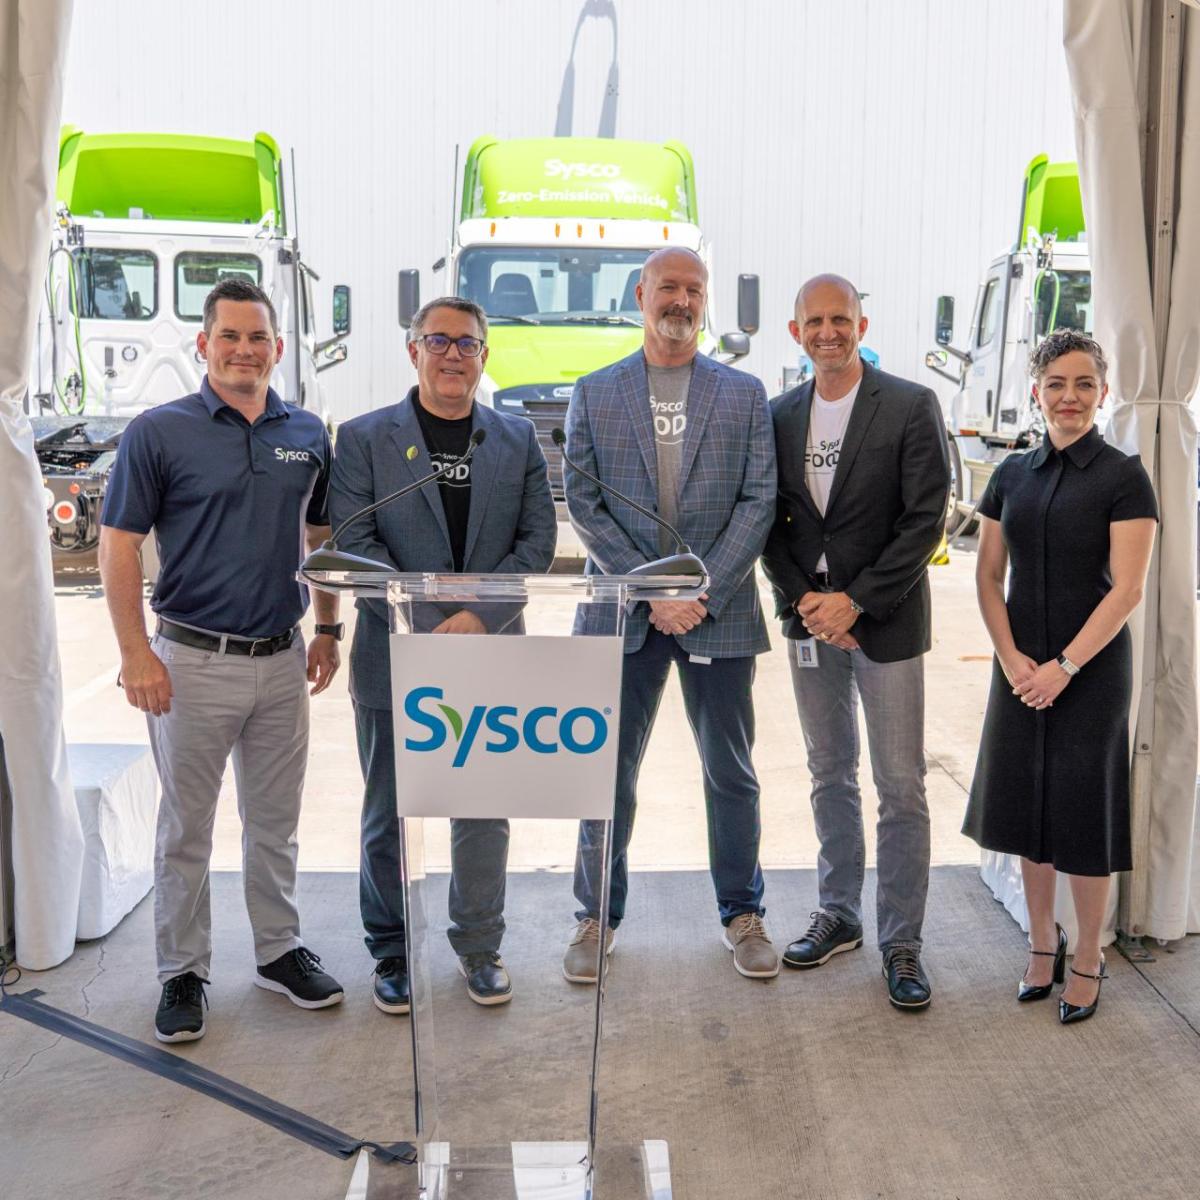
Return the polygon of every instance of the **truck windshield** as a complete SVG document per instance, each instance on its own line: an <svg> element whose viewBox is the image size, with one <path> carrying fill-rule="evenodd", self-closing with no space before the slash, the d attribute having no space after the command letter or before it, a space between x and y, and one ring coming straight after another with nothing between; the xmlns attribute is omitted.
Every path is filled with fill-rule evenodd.
<svg viewBox="0 0 1200 1200"><path fill-rule="evenodd" d="M157 312L157 258L149 251L87 247L72 251L77 274L77 293L75 300L78 317L89 319L126 320L149 320Z"/></svg>
<svg viewBox="0 0 1200 1200"><path fill-rule="evenodd" d="M1090 335L1093 331L1090 271L1046 270L1039 275L1035 283L1036 337L1040 339L1056 328L1068 328Z"/></svg>
<svg viewBox="0 0 1200 1200"><path fill-rule="evenodd" d="M459 260L458 293L483 306L490 320L517 320L533 318L540 324L573 323L642 323L634 292L647 249L575 248L571 249L506 246L465 249Z"/></svg>
<svg viewBox="0 0 1200 1200"><path fill-rule="evenodd" d="M174 262L175 280L175 312L182 320L202 320L204 300L215 285L226 278L242 278L257 284L261 284L262 268L260 260L253 255L224 252L185 252L177 255Z"/></svg>

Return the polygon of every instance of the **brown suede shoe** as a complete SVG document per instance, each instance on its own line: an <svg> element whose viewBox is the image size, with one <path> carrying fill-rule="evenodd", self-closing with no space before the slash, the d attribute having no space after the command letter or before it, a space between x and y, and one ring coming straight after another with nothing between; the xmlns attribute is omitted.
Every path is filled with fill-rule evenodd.
<svg viewBox="0 0 1200 1200"><path fill-rule="evenodd" d="M735 917L723 931L723 944L733 952L735 969L742 975L749 978L771 978L778 975L780 968L779 957L766 931L762 918L756 913L745 913Z"/></svg>
<svg viewBox="0 0 1200 1200"><path fill-rule="evenodd" d="M574 983L595 984L597 980L600 936L600 923L588 916L578 922L563 959L563 974L567 980ZM612 954L615 930L609 927L606 932L606 954Z"/></svg>

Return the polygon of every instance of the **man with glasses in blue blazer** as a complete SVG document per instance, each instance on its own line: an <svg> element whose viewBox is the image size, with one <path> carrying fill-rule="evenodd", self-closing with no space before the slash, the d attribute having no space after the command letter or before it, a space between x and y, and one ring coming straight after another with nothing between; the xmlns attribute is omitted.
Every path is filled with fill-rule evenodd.
<svg viewBox="0 0 1200 1200"><path fill-rule="evenodd" d="M459 297L432 300L415 315L409 334L408 353L419 383L398 403L347 421L338 431L330 493L330 509L334 528L359 510L442 467L454 465L448 475L351 524L339 540L341 548L407 572L537 573L549 570L555 551L556 517L544 459L531 422L474 402L487 357L487 318L480 306ZM365 787L361 827L360 907L369 951L376 960L374 1002L384 1013L407 1013L410 1005L400 869L388 621L383 601L360 598L351 658L350 686ZM500 819L454 819L451 824L450 938L471 999L486 1006L511 1001L513 986L499 954L503 924L509 823ZM428 603L414 607L414 623L421 631L438 634L521 633L521 613L498 606L483 614L469 607ZM487 434L469 458L470 438L476 429Z"/></svg>
<svg viewBox="0 0 1200 1200"><path fill-rule="evenodd" d="M708 271L692 250L671 246L648 256L635 292L644 320L644 348L609 367L585 376L575 386L567 417L567 455L595 476L672 523L707 566L712 584L700 600L638 602L627 619L621 704L608 943L625 914L628 881L627 850L634 818L638 774L671 665L677 665L686 709L703 764L711 869L725 944L742 976L767 979L779 973L779 959L763 925L763 878L759 862L759 788L751 758L754 736L752 690L756 655L770 649L753 570L774 516L776 480L772 423L765 391L759 380L696 352L706 309ZM674 543L661 527L567 467L564 486L571 519L588 551L587 572L620 575L672 551ZM602 822L581 823L575 875L576 926L562 965L567 980L595 984L599 962Z"/></svg>

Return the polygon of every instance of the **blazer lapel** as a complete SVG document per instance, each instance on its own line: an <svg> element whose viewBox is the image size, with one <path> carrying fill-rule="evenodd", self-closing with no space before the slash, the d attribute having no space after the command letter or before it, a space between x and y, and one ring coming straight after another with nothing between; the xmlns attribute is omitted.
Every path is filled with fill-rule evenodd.
<svg viewBox="0 0 1200 1200"><path fill-rule="evenodd" d="M470 462L470 499L463 559L464 569L471 555L481 527L498 469L502 448L501 443L502 431L497 427L500 423L491 409L476 402L474 408L474 428L487 430L488 437L476 448Z"/></svg>
<svg viewBox="0 0 1200 1200"><path fill-rule="evenodd" d="M705 428L715 405L718 387L717 374L712 370L710 359L697 353L687 396L685 433L681 456L679 486L681 494L694 463Z"/></svg>
<svg viewBox="0 0 1200 1200"><path fill-rule="evenodd" d="M624 390L625 401L635 438L655 494L658 488L657 455L653 424L649 402L649 389L644 356L639 352L627 360L625 368Z"/></svg>
<svg viewBox="0 0 1200 1200"><path fill-rule="evenodd" d="M414 409L412 398L408 398L399 405L391 433L391 439L398 452L401 465L398 473L405 483L413 482L430 473L432 468L427 446ZM451 545L438 483L433 482L419 489L420 493L428 505L449 549ZM415 447L417 454L411 454Z"/></svg>
<svg viewBox="0 0 1200 1200"><path fill-rule="evenodd" d="M834 476L826 509L826 517L832 511L859 450L866 433L879 407L878 393L879 385L870 367L864 364L864 374L851 412Z"/></svg>

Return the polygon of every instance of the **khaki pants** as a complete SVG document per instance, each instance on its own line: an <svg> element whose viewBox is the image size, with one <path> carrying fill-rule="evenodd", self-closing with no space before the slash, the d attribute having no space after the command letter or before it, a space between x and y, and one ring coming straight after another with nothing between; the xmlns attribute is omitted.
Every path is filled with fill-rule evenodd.
<svg viewBox="0 0 1200 1200"><path fill-rule="evenodd" d="M257 965L263 965L302 945L296 901L297 829L307 757L309 720L304 642L298 634L290 648L274 655L254 658L200 650L156 636L150 645L167 667L174 690L169 714L148 717L149 735L162 786L155 856L155 926L159 983L189 971L206 980L210 978L211 940L209 865L217 800L226 763L232 754L242 830L244 896L253 932Z"/></svg>

